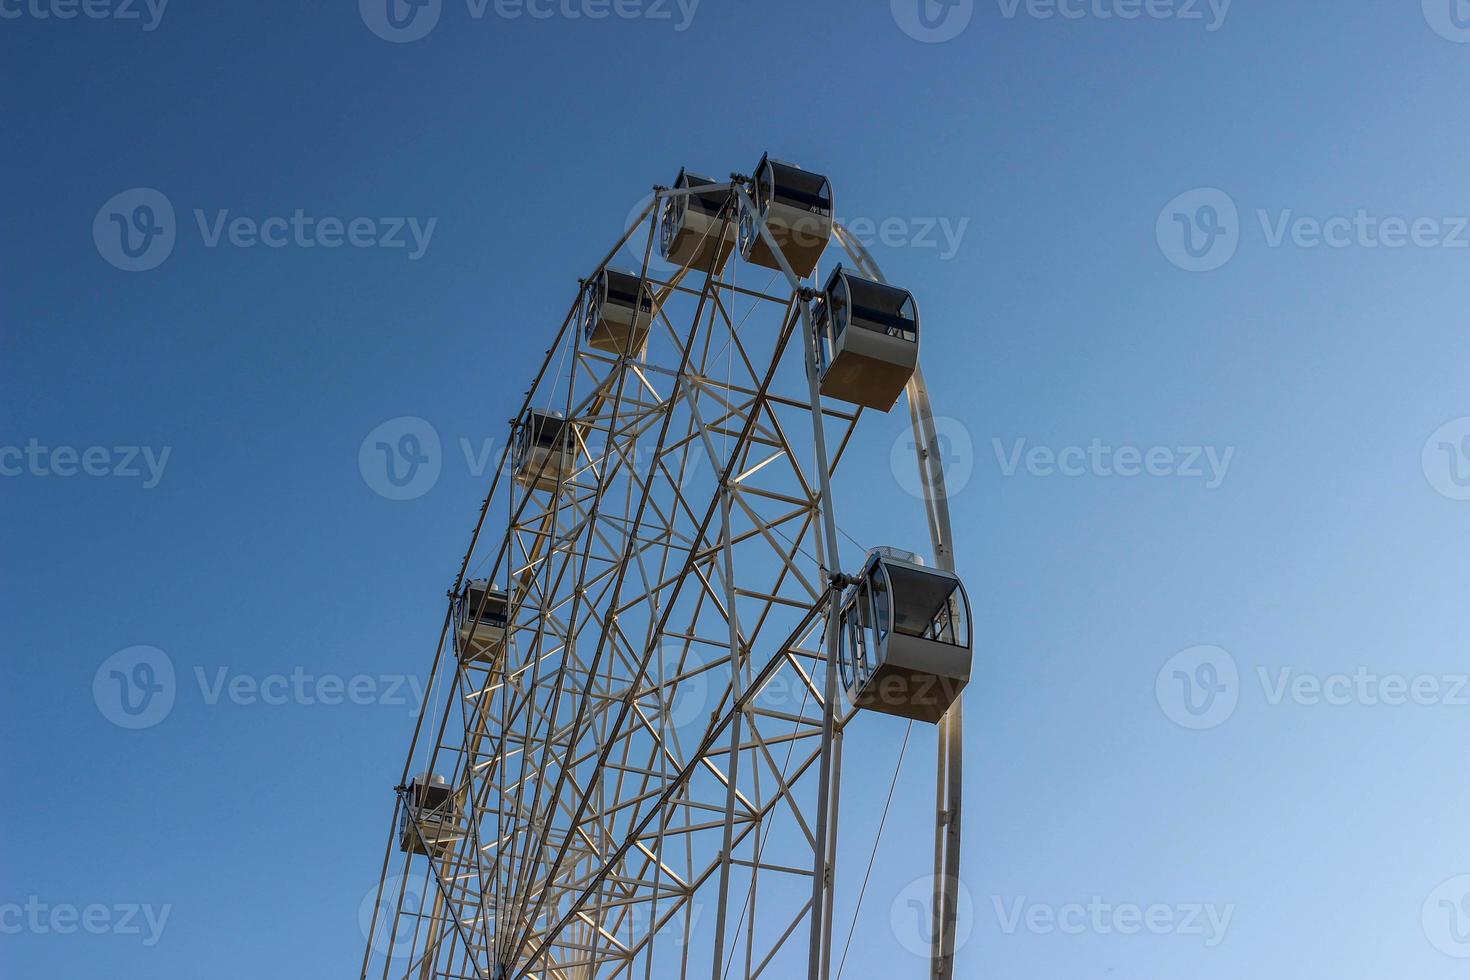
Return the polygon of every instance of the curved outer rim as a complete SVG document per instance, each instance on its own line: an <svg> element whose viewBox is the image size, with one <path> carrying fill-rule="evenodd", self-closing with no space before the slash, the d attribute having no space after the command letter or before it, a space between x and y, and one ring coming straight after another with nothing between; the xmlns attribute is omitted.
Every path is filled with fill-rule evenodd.
<svg viewBox="0 0 1470 980"><path fill-rule="evenodd" d="M954 973L954 951L960 863L963 774L963 693L939 722L936 831L931 967L934 980L952 980ZM936 566L954 573L953 538L941 456L931 403L920 363L916 367L907 389L917 455ZM861 272L881 283L888 284L876 262L844 225L833 220L834 235ZM974 632L970 621L972 647Z"/></svg>

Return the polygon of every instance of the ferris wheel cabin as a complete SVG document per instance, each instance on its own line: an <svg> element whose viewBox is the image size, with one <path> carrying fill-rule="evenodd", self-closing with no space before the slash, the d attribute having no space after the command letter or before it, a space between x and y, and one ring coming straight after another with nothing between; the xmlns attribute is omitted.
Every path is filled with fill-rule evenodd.
<svg viewBox="0 0 1470 980"><path fill-rule="evenodd" d="M441 856L451 848L459 836L452 799L452 791L443 776L427 774L415 776L407 791L400 824L400 849L406 853Z"/></svg>
<svg viewBox="0 0 1470 980"><path fill-rule="evenodd" d="M692 188L719 186L711 179L681 170L673 186L673 190L690 192L669 197L664 203L661 222L660 251L665 261L700 272L707 271L714 275L720 274L737 243L739 231L738 221L731 209L731 197L728 190L701 192Z"/></svg>
<svg viewBox="0 0 1470 980"><path fill-rule="evenodd" d="M739 239L742 257L753 264L773 269L781 269L780 263L760 233L761 226L767 228L794 273L804 279L812 274L831 237L833 226L833 197L831 184L826 177L805 171L794 165L773 160L766 154L755 171L750 197L754 209L742 205Z"/></svg>
<svg viewBox="0 0 1470 980"><path fill-rule="evenodd" d="M571 424L560 412L546 412L533 409L518 428L513 456L513 470L516 481L529 489L539 489L555 492L562 483L571 476L575 465L575 441Z"/></svg>
<svg viewBox="0 0 1470 980"><path fill-rule="evenodd" d="M586 287L583 318L585 339L592 348L615 355L638 356L644 348L655 309L654 295L649 283L637 274L604 268Z"/></svg>
<svg viewBox="0 0 1470 980"><path fill-rule="evenodd" d="M855 707L936 724L959 696L969 680L973 655L968 598L959 578L952 573L925 567L916 556L879 548L870 554L859 582L844 598L841 621L841 676L850 701Z"/></svg>
<svg viewBox="0 0 1470 980"><path fill-rule="evenodd" d="M459 656L462 662L490 662L503 645L506 633L509 604L507 593L490 587L488 581L478 580L466 585L456 605L456 629Z"/></svg>
<svg viewBox="0 0 1470 980"><path fill-rule="evenodd" d="M908 291L854 275L839 265L833 272L817 305L816 324L821 394L885 412L893 407L915 372L918 362L919 316L916 301Z"/></svg>

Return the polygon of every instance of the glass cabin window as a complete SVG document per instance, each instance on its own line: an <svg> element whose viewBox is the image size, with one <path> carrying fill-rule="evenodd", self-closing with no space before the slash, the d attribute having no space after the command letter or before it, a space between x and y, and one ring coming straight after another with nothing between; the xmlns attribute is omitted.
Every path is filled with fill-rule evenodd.
<svg viewBox="0 0 1470 980"><path fill-rule="evenodd" d="M828 295L829 314L831 318L832 328L832 335L834 340L841 335L849 318L849 311L850 305L847 278L843 276L838 278L837 284Z"/></svg>
<svg viewBox="0 0 1470 980"><path fill-rule="evenodd" d="M472 589L465 597L465 612L466 618L475 616L478 612L478 623L496 626L504 626L506 622L506 602L503 593L491 592L487 598L484 592Z"/></svg>
<svg viewBox="0 0 1470 980"><path fill-rule="evenodd" d="M828 213L831 207L830 185L825 177L788 166L779 166L780 186L775 190L774 199L778 202L804 210Z"/></svg>
<svg viewBox="0 0 1470 980"><path fill-rule="evenodd" d="M774 196L774 187L771 167L767 166L760 171L756 183L754 202L759 212L765 213Z"/></svg>
<svg viewBox="0 0 1470 980"><path fill-rule="evenodd" d="M530 440L537 446L543 448L565 448L570 442L569 434L565 427L565 420L549 416L533 416L529 424L531 431Z"/></svg>
<svg viewBox="0 0 1470 980"><path fill-rule="evenodd" d="M638 277L621 275L607 277L606 298L626 306L638 305L645 310L651 309L651 296L646 288L640 292L638 289L639 281Z"/></svg>
<svg viewBox="0 0 1470 980"><path fill-rule="evenodd" d="M817 343L818 367L819 376L824 375L833 358L833 352L835 333L835 328L830 319L830 306L824 298L819 301L815 318L815 334Z"/></svg>
<svg viewBox="0 0 1470 980"><path fill-rule="evenodd" d="M728 195L721 193L714 193L710 194L698 194L690 195L688 199L691 207L695 210L711 217L717 217L724 211L728 202Z"/></svg>
<svg viewBox="0 0 1470 980"><path fill-rule="evenodd" d="M423 811L435 811L444 809L449 800L451 795L449 787L445 784L427 784L416 781L411 788L411 795L414 807L422 815Z"/></svg>
<svg viewBox="0 0 1470 980"><path fill-rule="evenodd" d="M719 215L723 211L729 200L728 192L711 192L685 195L675 199L681 202L681 211L686 206L711 217ZM708 178L692 175L683 175L677 185L677 189L684 189L715 185L714 181Z"/></svg>
<svg viewBox="0 0 1470 980"><path fill-rule="evenodd" d="M845 686L851 690L863 685L872 672L871 651L876 649L873 632L874 625L872 595L869 583L865 581L845 611L843 638L845 648L841 663L842 675Z"/></svg>
<svg viewBox="0 0 1470 980"><path fill-rule="evenodd" d="M907 291L865 280L856 280L851 282L853 322L867 329L874 329L889 336L913 342L917 342L916 327L916 311L912 297Z"/></svg>
<svg viewBox="0 0 1470 980"><path fill-rule="evenodd" d="M885 642L892 627L891 621L893 602L893 594L891 590L886 567L880 563L875 568L869 579L872 592L871 600L873 609L875 629L880 646Z"/></svg>
<svg viewBox="0 0 1470 980"><path fill-rule="evenodd" d="M966 600L959 582L951 576L898 566L888 566L894 592L895 630L900 633L962 647L970 646L970 632Z"/></svg>

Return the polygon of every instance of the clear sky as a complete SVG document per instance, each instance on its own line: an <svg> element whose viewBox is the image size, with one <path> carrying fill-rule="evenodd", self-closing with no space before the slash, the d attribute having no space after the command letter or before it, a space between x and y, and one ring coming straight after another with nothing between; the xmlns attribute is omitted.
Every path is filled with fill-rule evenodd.
<svg viewBox="0 0 1470 980"><path fill-rule="evenodd" d="M957 554L974 602L978 652L967 700L965 885L974 900L960 977L1431 979L1462 976L1470 949L1464 748L1470 721L1465 615L1470 499L1470 200L1466 180L1470 10L1459 0L962 2L859 0L632 3L599 20L581 0L488 6L445 0L400 31L372 4L1 0L0 446L5 660L0 970L5 976L169 980L354 976L362 949L358 907L374 885L412 716L403 677L427 671L444 601L489 475L473 462L486 438L498 441L576 286L648 190L686 166L722 177L771 151L833 178L839 218L866 226L884 271L920 296L929 383L952 438ZM923 976L889 914L929 862L933 735L921 730L882 843L845 977ZM870 419L841 495L848 530L927 551L922 513L888 463L903 411ZM842 874L861 874L902 725L876 716L850 743ZM422 417L441 439L438 480L409 501L364 475L358 449L380 422ZM173 702L118 702L116 679L161 686L160 664L174 669ZM330 687L363 675L354 697Z"/></svg>

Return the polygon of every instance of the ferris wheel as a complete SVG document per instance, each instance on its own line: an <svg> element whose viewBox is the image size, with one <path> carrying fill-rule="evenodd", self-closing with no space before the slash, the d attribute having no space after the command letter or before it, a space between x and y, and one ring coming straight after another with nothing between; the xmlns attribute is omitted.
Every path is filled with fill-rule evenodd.
<svg viewBox="0 0 1470 980"><path fill-rule="evenodd" d="M970 677L972 642L968 597L956 574L938 440L919 360L920 319L914 295L887 282L864 247L834 219L829 180L765 156L751 175L720 181L685 172L655 196L579 289L520 408L450 596L429 686L397 795L360 977L482 980L709 977L829 978L843 967L834 943L834 896L867 887L865 877L836 868L844 734L881 714L907 719L917 744L935 731L938 756L928 974L941 980L953 976L961 831L962 691ZM857 550L833 507L833 484L855 469L852 438L867 413L888 411L907 398L933 559L890 547ZM609 265L626 246L641 251L641 267L625 271ZM834 239L852 265L817 272Z"/></svg>

